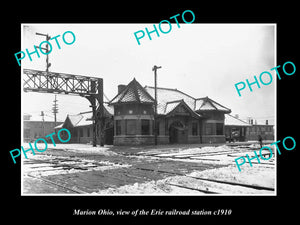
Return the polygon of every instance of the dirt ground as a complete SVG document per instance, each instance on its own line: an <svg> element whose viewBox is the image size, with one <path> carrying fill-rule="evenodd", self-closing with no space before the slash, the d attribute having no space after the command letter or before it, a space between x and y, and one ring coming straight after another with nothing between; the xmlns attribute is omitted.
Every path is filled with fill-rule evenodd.
<svg viewBox="0 0 300 225"><path fill-rule="evenodd" d="M86 194L105 195L126 194L159 195L163 194L180 195L189 194L193 195L206 194L274 194L275 178L275 170L274 159L255 164L251 167L245 164L241 173L237 170L234 159L242 155L251 154L258 148L254 145L243 145L237 144L228 146L186 145L143 146L133 147L116 147L112 146L98 147L82 144L62 144L54 147L50 145L45 152L34 155L29 155L27 159L22 160L23 179L21 188L23 195L33 195L40 194L47 195ZM259 186L254 188L246 186L246 184ZM236 182L244 185L237 185L229 182ZM215 179L210 181L204 179Z"/></svg>

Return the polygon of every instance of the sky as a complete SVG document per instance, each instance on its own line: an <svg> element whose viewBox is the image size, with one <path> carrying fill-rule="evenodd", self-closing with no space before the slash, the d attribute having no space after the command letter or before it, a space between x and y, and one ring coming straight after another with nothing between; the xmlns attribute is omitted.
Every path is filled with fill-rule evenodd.
<svg viewBox="0 0 300 225"><path fill-rule="evenodd" d="M155 33L151 33L152 41L146 36L140 40L139 46L133 33L144 29L152 30L154 24L21 24L22 36L21 51L34 51L34 46L44 41L45 37L36 35L35 32L48 34L52 37L60 35L57 39L62 49L58 49L54 39L50 41L53 48L49 55L50 71L104 78L104 92L108 99L112 99L117 93L117 85L122 84L128 84L134 77L143 86L154 86L154 77L152 69L154 65L163 67L157 71L158 77L158 87L175 88L196 98L208 97L232 110L232 115L238 114L240 119L251 117L259 124L264 124L265 120L269 120L269 124L275 124L276 98L276 79L275 71L269 70L276 66L276 28L274 24L202 24L198 23L186 24L182 22L179 29L175 22L170 32L166 34L159 32L159 38ZM46 116L44 120L53 120L54 116L52 112L54 94L28 93L22 92L22 113L28 113L38 120L43 119L39 115L43 110ZM87 99L77 96L61 95L57 95L58 102L58 120L64 121L68 114L75 114L91 110ZM244 80L254 81L254 75L258 78L262 71L269 71L273 76L273 81L270 85L252 86L254 92L250 92L248 86L243 90L240 97L235 88L235 84ZM26 55L21 68L41 70L45 70L47 57L41 54L40 59L33 53L31 62ZM71 31L75 34L76 40L72 45L66 45L62 39L62 35L67 31ZM66 41L72 41L71 35L66 35ZM164 31L169 27L162 27ZM264 78L266 83L269 78Z"/></svg>

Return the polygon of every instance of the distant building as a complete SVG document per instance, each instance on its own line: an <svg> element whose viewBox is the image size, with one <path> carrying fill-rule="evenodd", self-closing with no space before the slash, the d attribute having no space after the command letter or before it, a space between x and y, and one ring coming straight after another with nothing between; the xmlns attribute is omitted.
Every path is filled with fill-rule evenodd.
<svg viewBox="0 0 300 225"><path fill-rule="evenodd" d="M263 139L264 140L274 140L274 132L273 125L269 125L267 120L265 124L253 124L253 119L249 120L249 123L246 122L234 116L227 114L229 115L225 115L225 127L226 141L230 142L239 141L257 141L258 139L258 135L260 135Z"/></svg>
<svg viewBox="0 0 300 225"><path fill-rule="evenodd" d="M55 122L53 121L41 121L43 120L39 118L39 120L31 115L26 113L23 116L23 141L26 142L30 142L34 141L39 138L43 138L47 135L54 132ZM60 124L62 122L57 122L56 125Z"/></svg>
<svg viewBox="0 0 300 225"><path fill-rule="evenodd" d="M246 134L247 138L249 141L258 140L258 135L260 135L263 139L264 140L274 140L274 130L273 125L269 125L267 121L266 120L266 124L252 124L252 126L248 129Z"/></svg>
<svg viewBox="0 0 300 225"><path fill-rule="evenodd" d="M55 127L56 132L57 131L62 128L65 128L69 130L71 134L71 140L67 143L92 143L93 137L93 125L92 112L84 112L86 113L81 113L74 115L67 115L67 116L64 122L58 126ZM105 118L104 139L105 139L104 143L108 145L114 144L113 143L113 122L111 108L106 105L105 106L104 114ZM99 141L100 141L98 138L98 144L100 144Z"/></svg>
<svg viewBox="0 0 300 225"><path fill-rule="evenodd" d="M233 116L229 114L228 114L226 115L225 116L225 131L226 141L230 142L241 141L247 141L247 131L252 125L238 118L238 116Z"/></svg>

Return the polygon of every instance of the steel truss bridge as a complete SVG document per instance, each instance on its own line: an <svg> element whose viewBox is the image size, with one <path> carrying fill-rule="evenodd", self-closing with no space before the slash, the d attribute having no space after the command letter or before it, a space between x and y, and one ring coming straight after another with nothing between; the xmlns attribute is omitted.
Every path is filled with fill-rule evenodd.
<svg viewBox="0 0 300 225"><path fill-rule="evenodd" d="M105 120L104 116L103 95L103 79L99 78L86 76L70 74L43 71L28 69L23 69L23 90L26 92L52 93L57 94L70 94L79 96L87 98L91 104L93 115L93 146L96 146L97 141L97 137L100 137L100 146L104 146L104 126Z"/></svg>

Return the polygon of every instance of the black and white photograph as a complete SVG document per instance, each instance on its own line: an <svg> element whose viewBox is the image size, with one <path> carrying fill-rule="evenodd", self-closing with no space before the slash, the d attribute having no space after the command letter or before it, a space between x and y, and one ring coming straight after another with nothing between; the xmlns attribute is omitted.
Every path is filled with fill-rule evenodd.
<svg viewBox="0 0 300 225"><path fill-rule="evenodd" d="M233 3L229 2L197 2L194 6L181 3L127 2L123 4L114 2L111 8L106 2L52 2L33 4L27 2L21 5L6 6L1 18L3 23L2 62L2 122L3 138L2 171L5 176L2 183L4 200L3 220L13 223L20 217L22 223L89 224L142 224L146 222L158 224L240 224L247 221L258 224L272 223L284 219L296 221L298 209L296 205L298 161L297 142L298 127L297 96L297 42L296 5L289 2L266 4L250 2Z"/></svg>
<svg viewBox="0 0 300 225"><path fill-rule="evenodd" d="M193 23L193 11L187 11L175 19L164 20L160 23L124 23L120 24L82 23L65 24L45 23L21 23L21 51L15 55L17 63L21 63L21 148L10 152L12 158L11 163L21 163L21 196L197 196L276 196L277 168L276 159L279 153L276 146L276 86L278 73L291 75L296 68L292 61L282 62L280 69L276 57L277 27L275 23L208 23ZM295 140L288 137L284 140L287 148L291 149Z"/></svg>

